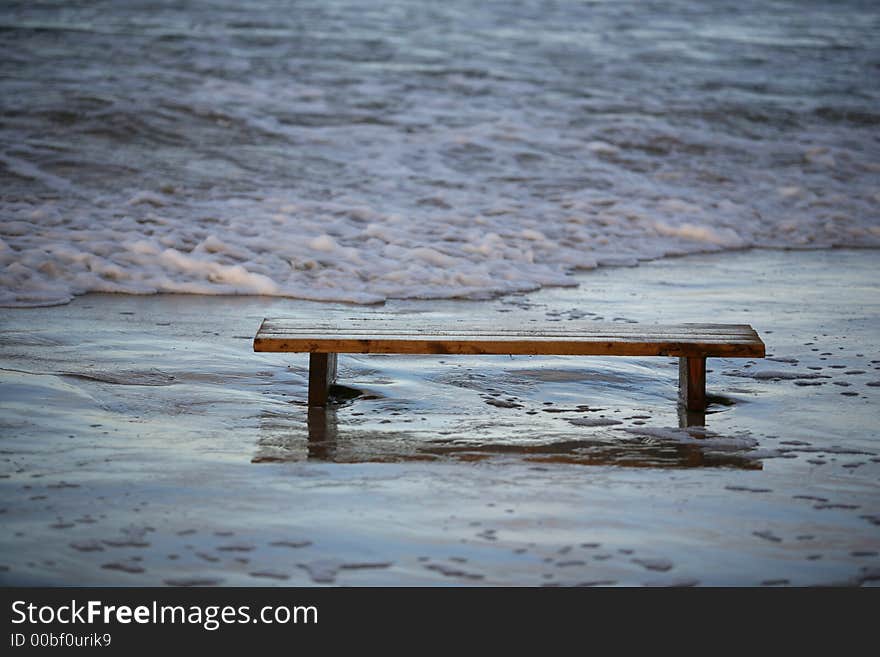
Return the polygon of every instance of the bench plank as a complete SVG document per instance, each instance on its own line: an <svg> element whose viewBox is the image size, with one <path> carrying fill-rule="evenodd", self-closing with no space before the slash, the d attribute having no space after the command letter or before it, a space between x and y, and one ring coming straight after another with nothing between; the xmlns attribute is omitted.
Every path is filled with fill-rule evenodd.
<svg viewBox="0 0 880 657"><path fill-rule="evenodd" d="M352 330L431 333L435 331L446 332L479 332L487 330L521 333L554 331L561 332L580 332L641 333L647 330L652 332L695 333L754 334L751 325L701 324L649 325L625 323L614 323L578 320L552 321L531 321L506 326L506 318L500 318L496 321L482 320L465 321L461 320L444 321L433 318L420 319L402 314L397 320L391 317L381 320L368 320L352 318L342 318L332 321L305 321L294 319L265 319L260 330L271 331L316 330Z"/></svg>
<svg viewBox="0 0 880 657"><path fill-rule="evenodd" d="M276 352L418 354L523 355L711 356L730 357L764 357L765 345L751 326L745 325L673 325L639 326L588 322L566 327L502 328L486 323L481 326L474 323L454 329L438 325L399 326L390 321L348 320L336 323L324 322L316 326L314 322L294 319L266 319L254 339L254 351Z"/></svg>

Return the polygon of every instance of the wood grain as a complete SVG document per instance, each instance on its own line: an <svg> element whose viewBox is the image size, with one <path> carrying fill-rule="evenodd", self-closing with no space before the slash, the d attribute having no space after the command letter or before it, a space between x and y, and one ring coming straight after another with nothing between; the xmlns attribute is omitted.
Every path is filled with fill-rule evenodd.
<svg viewBox="0 0 880 657"><path fill-rule="evenodd" d="M508 318L501 321L442 320L404 316L372 317L335 317L331 320L319 321L290 318L265 319L254 340L254 351L266 352L424 354L567 355L716 357L765 357L765 345L750 325L698 324L655 325L604 323L590 321L525 323L518 326Z"/></svg>

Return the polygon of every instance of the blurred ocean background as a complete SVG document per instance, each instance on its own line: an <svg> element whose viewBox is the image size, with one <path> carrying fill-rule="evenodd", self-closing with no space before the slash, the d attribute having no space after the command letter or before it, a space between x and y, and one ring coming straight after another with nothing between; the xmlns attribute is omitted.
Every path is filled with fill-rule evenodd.
<svg viewBox="0 0 880 657"><path fill-rule="evenodd" d="M880 7L873 1L608 2L515 0L484 2L231 0L6 2L0 12L0 305L20 306L63 303L84 292L258 294L368 303L394 298L476 297L575 283L571 272L604 264L626 265L667 255L764 246L808 248L880 246Z"/></svg>

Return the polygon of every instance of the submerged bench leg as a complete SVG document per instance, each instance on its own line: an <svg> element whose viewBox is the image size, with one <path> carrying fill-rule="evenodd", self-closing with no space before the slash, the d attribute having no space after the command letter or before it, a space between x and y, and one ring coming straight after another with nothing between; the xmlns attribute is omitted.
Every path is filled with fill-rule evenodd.
<svg viewBox="0 0 880 657"><path fill-rule="evenodd" d="M679 357L679 397L684 408L690 411L703 411L706 407L706 393L705 389L706 373L706 357Z"/></svg>
<svg viewBox="0 0 880 657"><path fill-rule="evenodd" d="M308 401L308 406L327 406L330 386L335 382L337 369L337 353L310 353Z"/></svg>

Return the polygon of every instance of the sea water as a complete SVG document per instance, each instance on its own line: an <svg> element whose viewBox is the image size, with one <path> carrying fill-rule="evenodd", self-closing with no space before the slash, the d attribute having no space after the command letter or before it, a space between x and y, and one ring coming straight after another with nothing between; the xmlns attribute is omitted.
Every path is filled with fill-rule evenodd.
<svg viewBox="0 0 880 657"><path fill-rule="evenodd" d="M880 251L838 250L794 252L763 250L661 259L632 268L605 268L579 274L580 288L552 288L485 301L395 300L370 308L275 298L88 294L62 306L0 313L0 584L5 585L441 585L619 585L880 584L880 458L877 411L880 400ZM331 404L322 415L307 407L308 355L253 352L252 337L264 316L293 315L323 321L334 314L396 315L407 323L475 315L497 323L540 321L562 328L589 322L712 321L754 324L767 345L767 359L708 359L706 426L685 426L676 409L678 362L669 358L346 354L339 357L339 383L359 393Z"/></svg>
<svg viewBox="0 0 880 657"><path fill-rule="evenodd" d="M372 303L394 298L473 298L574 284L573 271L604 265L627 265L668 255L763 246L810 248L880 246L880 11L873 1L596 2L526 0L417 2L175 0L167 2L103 1L84 3L6 1L0 13L0 305L18 306L62 304L85 292L247 294Z"/></svg>

